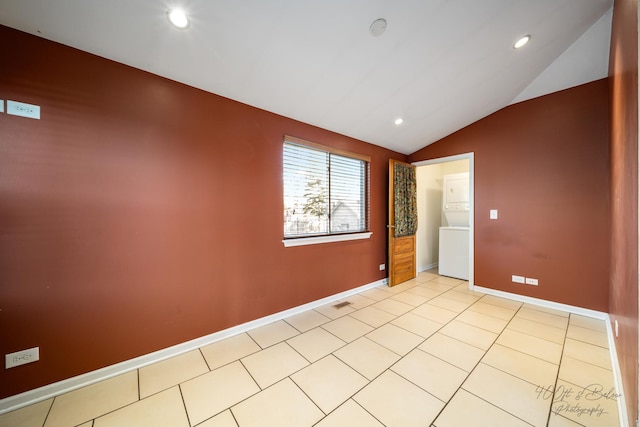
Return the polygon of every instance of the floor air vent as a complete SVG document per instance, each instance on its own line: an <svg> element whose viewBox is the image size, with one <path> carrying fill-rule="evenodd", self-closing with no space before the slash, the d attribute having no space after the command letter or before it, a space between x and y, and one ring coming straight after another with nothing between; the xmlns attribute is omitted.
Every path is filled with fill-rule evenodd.
<svg viewBox="0 0 640 427"><path fill-rule="evenodd" d="M352 303L348 301L344 301L337 304L333 305L334 308L338 309L351 305Z"/></svg>

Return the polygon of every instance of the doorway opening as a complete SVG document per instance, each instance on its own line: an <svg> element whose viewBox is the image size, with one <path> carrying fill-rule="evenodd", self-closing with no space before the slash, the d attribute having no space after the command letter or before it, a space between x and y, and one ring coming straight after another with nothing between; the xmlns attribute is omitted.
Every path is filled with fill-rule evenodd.
<svg viewBox="0 0 640 427"><path fill-rule="evenodd" d="M438 267L439 263L440 233L440 227L447 224L443 210L443 198L444 176L467 172L469 177L469 200L468 207L469 211L468 250L468 275L469 289L473 289L474 281L474 152L417 162L412 163L416 166L418 215L418 229L416 235L416 273Z"/></svg>

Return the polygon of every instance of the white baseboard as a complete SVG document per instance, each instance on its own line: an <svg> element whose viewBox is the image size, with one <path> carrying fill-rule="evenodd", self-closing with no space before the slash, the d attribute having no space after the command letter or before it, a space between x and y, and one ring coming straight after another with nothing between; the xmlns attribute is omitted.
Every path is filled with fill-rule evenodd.
<svg viewBox="0 0 640 427"><path fill-rule="evenodd" d="M620 427L629 427L627 413L626 404L620 368L617 356L613 331L608 313L602 312L550 301L535 298L487 288L479 286L474 286L473 290L483 293L553 309L559 310L575 314L604 320L606 325L611 360L613 369L614 385L619 396L617 400Z"/></svg>
<svg viewBox="0 0 640 427"><path fill-rule="evenodd" d="M611 326L611 322L608 315L607 316L606 324L607 328L608 342L611 356L614 380L614 385L616 389L616 393L620 396L617 399L618 411L620 427L629 427L628 420L628 414L626 404L626 400L624 392L621 371L617 356L617 353L615 343L614 333Z"/></svg>
<svg viewBox="0 0 640 427"><path fill-rule="evenodd" d="M0 400L0 415L71 391L164 360L188 352L224 339L300 313L379 286L388 284L386 278L374 282L283 311L183 343L80 375L15 395Z"/></svg>
<svg viewBox="0 0 640 427"><path fill-rule="evenodd" d="M473 286L473 290L479 292L504 298L518 301L552 309L563 311L579 315L604 320L608 320L608 313L584 308L555 302L507 292L479 286Z"/></svg>
<svg viewBox="0 0 640 427"><path fill-rule="evenodd" d="M417 270L418 274L420 272L427 271L434 268L438 267L439 263L436 262L436 263L429 264L425 266L418 267Z"/></svg>

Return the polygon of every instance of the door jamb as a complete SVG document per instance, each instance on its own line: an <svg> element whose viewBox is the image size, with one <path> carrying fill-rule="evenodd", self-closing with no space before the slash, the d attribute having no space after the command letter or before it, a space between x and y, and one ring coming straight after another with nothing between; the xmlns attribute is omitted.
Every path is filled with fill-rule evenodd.
<svg viewBox="0 0 640 427"><path fill-rule="evenodd" d="M469 220L469 289L473 291L474 283L474 235L475 201L474 172L474 152L460 154L438 158L415 162L411 164L417 167L431 165L448 162L467 159L469 160L469 199L470 203Z"/></svg>

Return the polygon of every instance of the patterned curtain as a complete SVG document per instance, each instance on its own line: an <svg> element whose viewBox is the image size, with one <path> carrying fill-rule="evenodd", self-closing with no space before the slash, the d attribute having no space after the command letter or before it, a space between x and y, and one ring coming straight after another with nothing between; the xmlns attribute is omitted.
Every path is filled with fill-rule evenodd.
<svg viewBox="0 0 640 427"><path fill-rule="evenodd" d="M414 235L417 230L417 196L415 167L396 163L394 166L394 203L395 223L394 236L399 237Z"/></svg>

